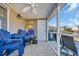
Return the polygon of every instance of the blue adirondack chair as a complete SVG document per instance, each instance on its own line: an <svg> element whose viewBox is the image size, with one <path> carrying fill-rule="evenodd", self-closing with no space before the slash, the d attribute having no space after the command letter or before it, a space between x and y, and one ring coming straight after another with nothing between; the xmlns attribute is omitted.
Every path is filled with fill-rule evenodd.
<svg viewBox="0 0 79 59"><path fill-rule="evenodd" d="M11 34L11 38L24 38L26 36L26 32L23 30L19 29L18 32L18 33Z"/></svg>
<svg viewBox="0 0 79 59"><path fill-rule="evenodd" d="M21 56L22 56L24 52L23 39L22 38L16 39L12 39L10 33L3 29L0 29L0 56L4 55L8 55L12 52L11 51L18 49L18 55ZM4 53L4 51L5 51L5 52Z"/></svg>
<svg viewBox="0 0 79 59"><path fill-rule="evenodd" d="M34 31L35 30L32 29L28 30L28 32L31 38L33 39L34 37Z"/></svg>
<svg viewBox="0 0 79 59"><path fill-rule="evenodd" d="M23 39L23 43L25 47L25 43L31 41L31 38L29 33L24 30L19 29L18 32L19 33L15 33L10 36L15 39L16 38L17 39L22 38Z"/></svg>

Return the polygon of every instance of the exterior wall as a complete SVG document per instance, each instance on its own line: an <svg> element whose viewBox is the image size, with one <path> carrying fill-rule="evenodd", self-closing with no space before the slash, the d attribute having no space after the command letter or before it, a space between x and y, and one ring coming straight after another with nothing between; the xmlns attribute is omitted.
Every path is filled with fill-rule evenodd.
<svg viewBox="0 0 79 59"><path fill-rule="evenodd" d="M46 31L47 33L46 27L47 29L46 24L46 20L38 20L37 23L37 37L38 41L46 41L47 40L46 36L47 34Z"/></svg>
<svg viewBox="0 0 79 59"><path fill-rule="evenodd" d="M9 17L9 29L10 33L15 33L19 30L17 29L25 29L26 22L27 21L22 18L20 19L17 18L17 13L12 9L10 9L9 14L10 12Z"/></svg>

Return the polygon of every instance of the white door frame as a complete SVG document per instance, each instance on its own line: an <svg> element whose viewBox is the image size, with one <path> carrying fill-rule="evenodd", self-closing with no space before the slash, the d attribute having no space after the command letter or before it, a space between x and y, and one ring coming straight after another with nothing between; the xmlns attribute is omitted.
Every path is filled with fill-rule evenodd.
<svg viewBox="0 0 79 59"><path fill-rule="evenodd" d="M59 57L60 55L60 33L61 35L60 30L60 15L59 17L60 9L60 4L58 4L56 17L57 19L57 52Z"/></svg>

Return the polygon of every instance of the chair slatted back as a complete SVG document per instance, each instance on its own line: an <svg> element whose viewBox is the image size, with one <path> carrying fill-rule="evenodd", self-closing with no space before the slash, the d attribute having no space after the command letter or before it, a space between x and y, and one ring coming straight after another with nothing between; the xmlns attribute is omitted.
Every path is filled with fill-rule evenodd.
<svg viewBox="0 0 79 59"><path fill-rule="evenodd" d="M76 48L73 37L64 35L61 35L62 39L63 45L64 46L73 51L76 51Z"/></svg>

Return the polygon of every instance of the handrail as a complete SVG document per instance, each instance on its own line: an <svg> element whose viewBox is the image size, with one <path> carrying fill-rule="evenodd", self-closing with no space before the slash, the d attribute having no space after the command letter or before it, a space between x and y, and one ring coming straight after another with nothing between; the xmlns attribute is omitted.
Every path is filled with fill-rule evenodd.
<svg viewBox="0 0 79 59"><path fill-rule="evenodd" d="M64 35L74 37L76 35L72 34L61 33L61 35ZM52 32L51 33L55 33L58 34L56 32ZM47 32L49 33L51 32L49 32Z"/></svg>

